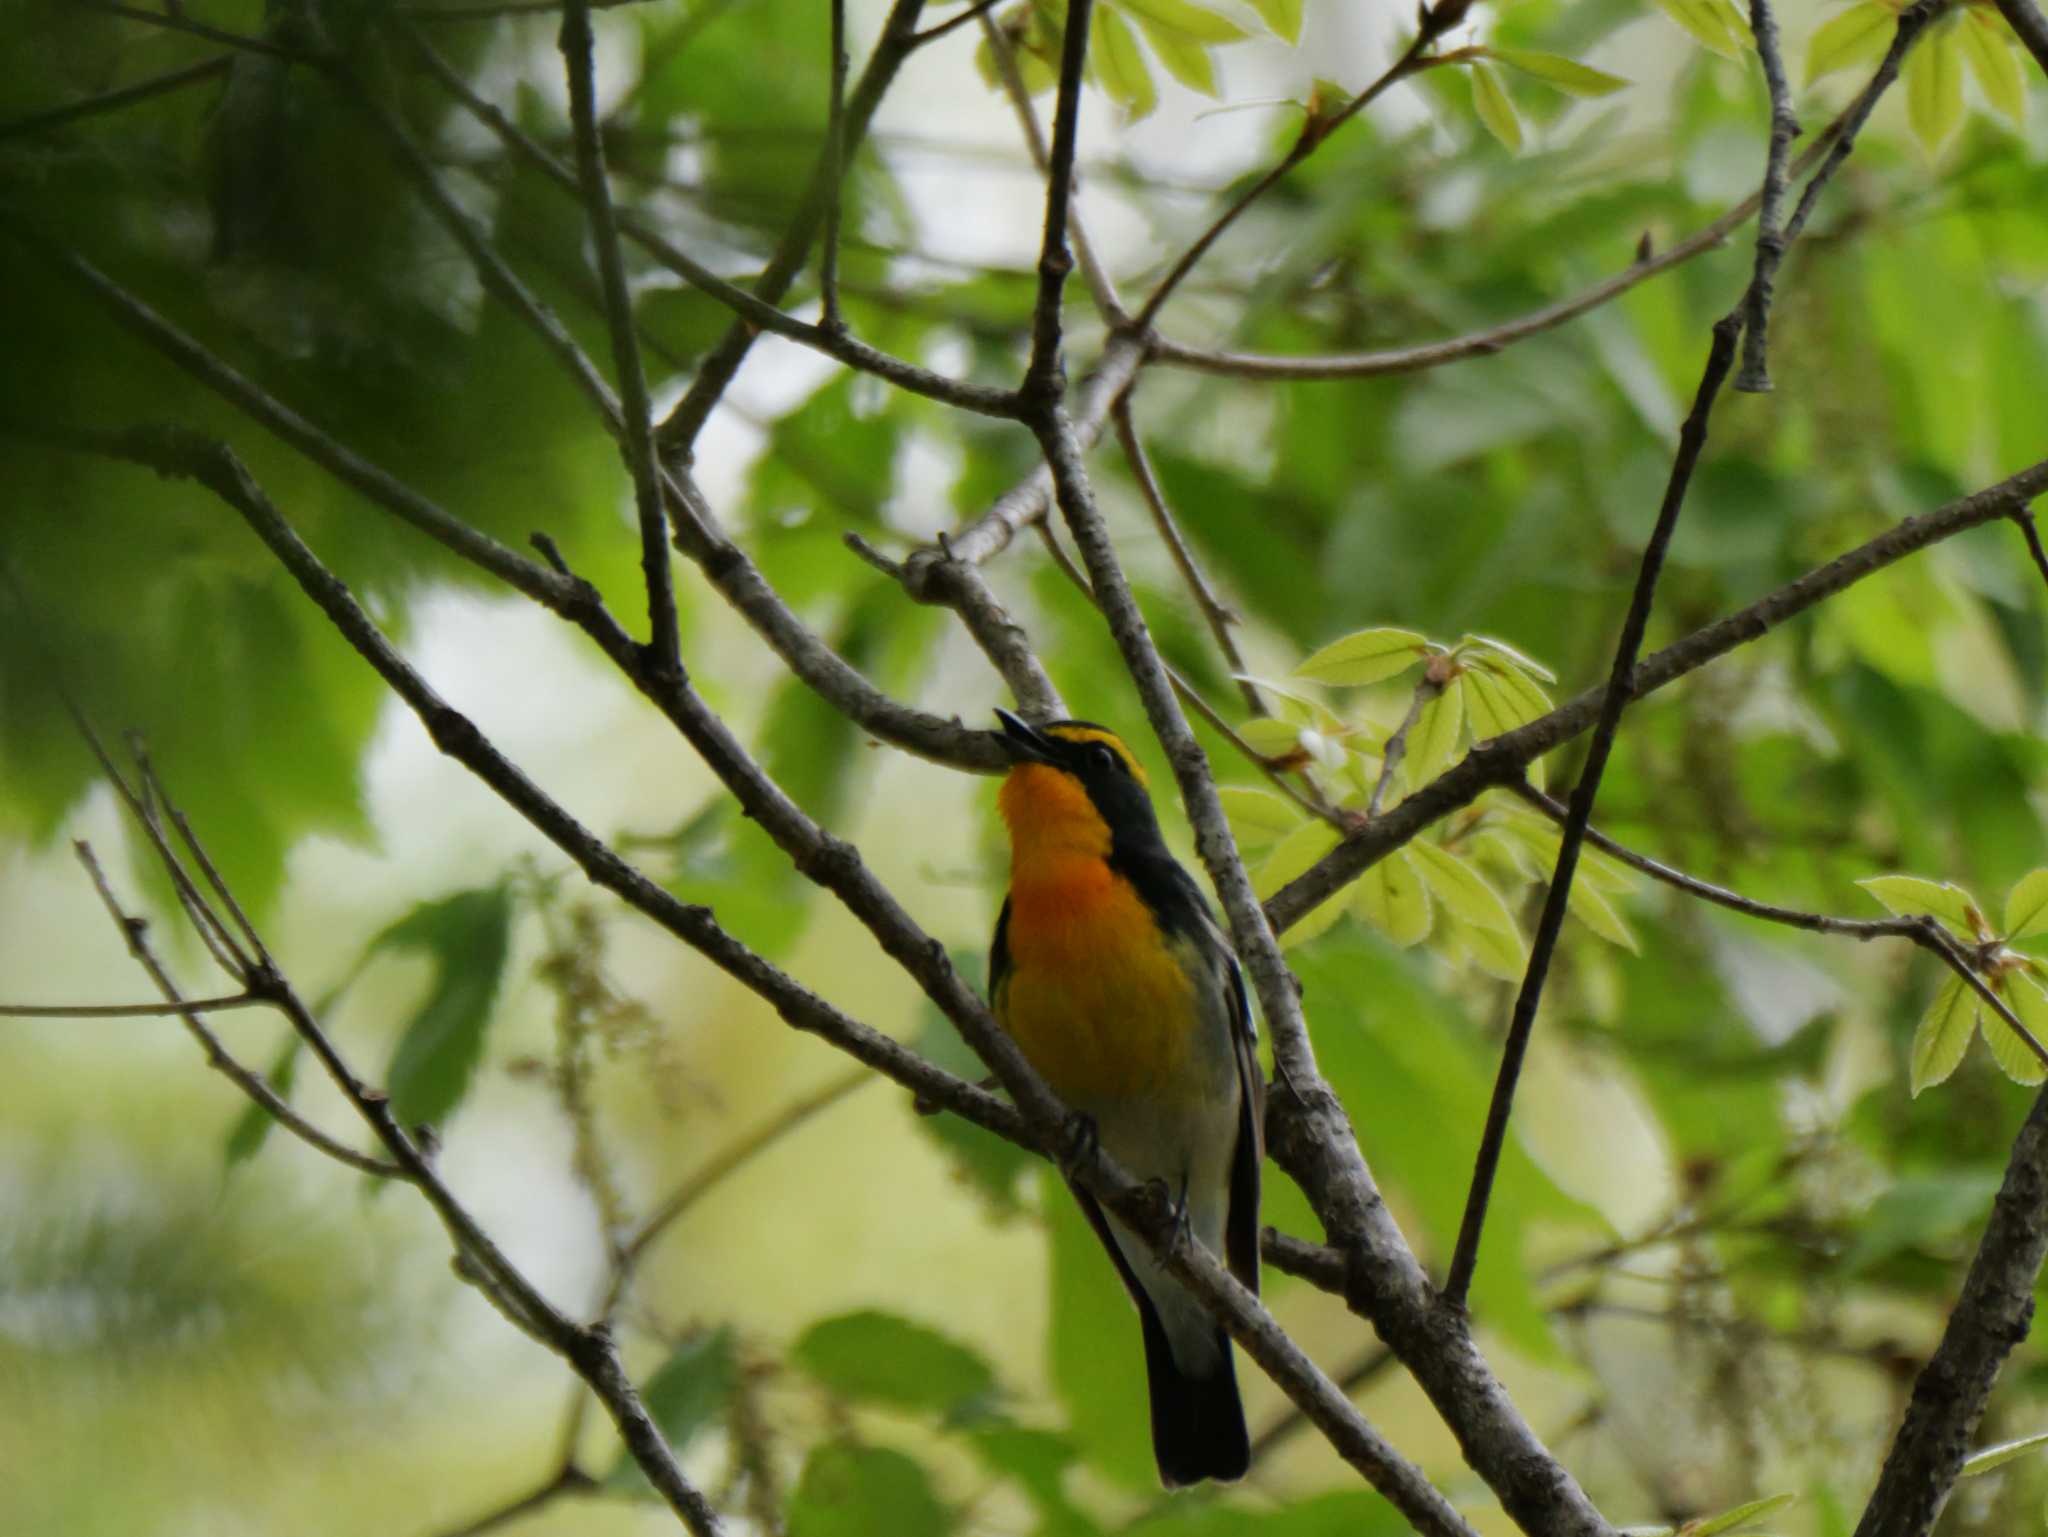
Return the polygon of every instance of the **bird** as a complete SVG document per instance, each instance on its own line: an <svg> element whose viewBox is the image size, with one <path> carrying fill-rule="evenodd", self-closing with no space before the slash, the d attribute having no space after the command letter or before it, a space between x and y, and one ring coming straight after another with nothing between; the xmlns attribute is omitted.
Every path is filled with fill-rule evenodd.
<svg viewBox="0 0 2048 1537"><path fill-rule="evenodd" d="M1001 739L1013 761L997 797L1013 855L1010 884L996 924L988 967L994 1018L1095 1143L1138 1179L1164 1182L1189 1233L1256 1295L1259 1287L1259 1215L1264 1081L1256 1059L1256 1032L1240 967L1202 892L1165 845L1140 763L1113 731L1089 721L1059 720L1037 727L1000 708ZM1169 1489L1244 1476L1251 1455L1229 1336L1197 1299L1162 1266L1149 1245L1070 1180L1074 1196L1107 1250L1140 1316L1149 1390L1152 1439L1161 1482Z"/></svg>

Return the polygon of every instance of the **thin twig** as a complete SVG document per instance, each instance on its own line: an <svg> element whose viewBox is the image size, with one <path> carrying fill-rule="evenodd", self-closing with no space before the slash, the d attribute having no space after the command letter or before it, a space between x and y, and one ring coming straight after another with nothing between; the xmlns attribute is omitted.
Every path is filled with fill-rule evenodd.
<svg viewBox="0 0 2048 1537"><path fill-rule="evenodd" d="M1426 673L1418 680L1402 720L1385 744L1380 771L1376 779L1367 807L1367 818L1377 818L1381 813L1384 797L1395 773L1405 758L1408 737L1423 710L1430 701L1442 695L1445 685Z"/></svg>
<svg viewBox="0 0 2048 1537"><path fill-rule="evenodd" d="M680 639L666 520L647 389L616 217L608 185L595 102L594 45L588 0L567 0L558 45L564 58L578 169L587 221L597 258L618 388L624 451L633 482L641 539L641 560L647 599L653 665L665 669L678 669Z"/></svg>
<svg viewBox="0 0 2048 1537"><path fill-rule="evenodd" d="M1019 395L1032 402L1056 401L1065 393L1061 309L1065 281L1074 264L1066 233L1073 194L1079 111L1093 0L1069 0L1063 23L1061 64L1047 167L1044 227L1038 266L1038 291L1033 315L1031 353Z"/></svg>
<svg viewBox="0 0 2048 1537"><path fill-rule="evenodd" d="M434 1537L482 1537L552 1504L564 1496L590 1492L598 1488L598 1480L574 1466L565 1464L545 1482L531 1490L460 1525L437 1533ZM541 0L540 9L552 10L558 8L562 0Z"/></svg>
<svg viewBox="0 0 2048 1537"><path fill-rule="evenodd" d="M2011 514L2012 521L2019 527L2031 558L2044 583L2048 583L2048 549L2044 549L2032 511L2025 507L2020 507Z"/></svg>
<svg viewBox="0 0 2048 1537"><path fill-rule="evenodd" d="M1257 687L1247 676L1249 670L1231 631L1239 617L1220 601L1208 583L1173 516L1135 426L1127 395L1113 404L1112 415L1120 445L1157 530L1205 620L1252 715L1262 717L1269 713Z"/></svg>
<svg viewBox="0 0 2048 1537"><path fill-rule="evenodd" d="M2044 1065L2048 1065L2048 1045L2043 1044L1984 978L1972 958L1973 952L1952 936L1937 919L1922 915L1866 920L1837 917L1765 903L1680 871L1623 844L1589 825L1584 832L1587 842L1632 868L1688 894L1743 915L1808 931L1860 939L1905 938L1938 957L1979 997ZM1569 820L1569 808L1532 785L1523 782L1506 787L1560 824Z"/></svg>
<svg viewBox="0 0 2048 1537"><path fill-rule="evenodd" d="M1744 300L1743 358L1732 388L1742 392L1761 393L1771 390L1767 359L1767 332L1776 272L1787 245L1781 223L1790 146L1799 131L1782 62L1777 24L1768 0L1749 0L1751 23L1770 102L1767 160L1760 200L1753 275Z"/></svg>
<svg viewBox="0 0 2048 1537"><path fill-rule="evenodd" d="M232 54L223 54L145 80L46 111L0 122L0 141L40 133L82 119L111 112L225 73L234 60Z"/></svg>
<svg viewBox="0 0 2048 1537"><path fill-rule="evenodd" d="M1920 0L1899 14L1893 40L1869 81L1839 117L1840 129L1821 162L1808 181L1783 234L1788 250L1803 230L1822 191L1853 148L1856 138L1879 99L1897 78L1905 56L1927 27L1953 4L1955 0Z"/></svg>
<svg viewBox="0 0 2048 1537"><path fill-rule="evenodd" d="M958 15L913 34L912 43L921 48L982 17L992 10L999 0L976 0Z"/></svg>
<svg viewBox="0 0 2048 1537"><path fill-rule="evenodd" d="M80 8L194 36L246 52L259 53L296 62L313 62L312 58L300 50L279 44L267 38L233 32L196 21L171 10L155 11L110 0L71 0Z"/></svg>
<svg viewBox="0 0 2048 1537"><path fill-rule="evenodd" d="M1584 767L1572 794L1570 811L1505 1042L1458 1237L1444 1287L1446 1302L1461 1309L1466 1304L1521 1068L1566 907L1581 845L1624 709L1632 691L1636 663L1668 545L1706 438L1713 404L1733 362L1740 326L1738 311L1715 323L1712 344L1693 406L1682 427L1678 449L1656 525L1645 548Z"/></svg>
<svg viewBox="0 0 2048 1537"><path fill-rule="evenodd" d="M846 167L844 136L845 87L848 68L845 35L845 0L829 0L830 90L825 158L825 206L820 268L821 326L828 332L844 331L845 323L840 311L838 274L840 234Z"/></svg>
<svg viewBox="0 0 2048 1537"><path fill-rule="evenodd" d="M1015 49L1003 28L986 14L986 7L977 5L968 15L981 14L982 29L996 67L997 76L1017 118L1033 165L1043 178L1050 167L1050 153L1016 59ZM1086 285L1101 318L1113 331L1128 328L1130 324L1113 281L1088 236L1078 208L1070 205L1068 215L1070 239Z"/></svg>
<svg viewBox="0 0 2048 1537"><path fill-rule="evenodd" d="M1392 85L1413 72L1423 63L1428 48L1446 31L1464 19L1470 0L1439 0L1435 6L1421 9L1417 36L1386 70L1331 118L1311 118L1287 154L1233 201L1178 258L1142 306L1135 323L1142 330L1149 330L1166 302L1206 253L1248 208L1306 159L1341 126L1362 111Z"/></svg>
<svg viewBox="0 0 2048 1537"><path fill-rule="evenodd" d="M80 1005L0 1004L0 1017L74 1019L155 1017L204 1013L268 1005L268 1000L243 992L234 994L200 999L122 1004Z"/></svg>
<svg viewBox="0 0 2048 1537"><path fill-rule="evenodd" d="M326 1156L368 1175L405 1180L412 1176L402 1165L356 1151L310 1123L290 1106L261 1075L239 1063L205 1024L200 1012L211 1004L186 1002L169 973L147 942L147 922L124 911L89 844L80 839L72 845L109 915L125 938L130 953L164 996L166 1011L177 1015L200 1046L208 1065L219 1071L286 1130ZM269 1006L271 998L253 1000Z"/></svg>

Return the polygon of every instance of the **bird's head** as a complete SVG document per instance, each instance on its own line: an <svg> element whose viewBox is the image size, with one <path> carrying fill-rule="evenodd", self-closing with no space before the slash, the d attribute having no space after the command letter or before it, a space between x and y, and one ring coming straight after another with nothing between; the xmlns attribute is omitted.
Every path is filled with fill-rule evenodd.
<svg viewBox="0 0 2048 1537"><path fill-rule="evenodd" d="M1004 743L1014 760L998 800L1018 860L1076 854L1106 859L1117 841L1159 838L1157 823L1149 798L1144 770L1127 746L1110 730L1088 721L1062 720L1038 728L1005 710L997 709Z"/></svg>

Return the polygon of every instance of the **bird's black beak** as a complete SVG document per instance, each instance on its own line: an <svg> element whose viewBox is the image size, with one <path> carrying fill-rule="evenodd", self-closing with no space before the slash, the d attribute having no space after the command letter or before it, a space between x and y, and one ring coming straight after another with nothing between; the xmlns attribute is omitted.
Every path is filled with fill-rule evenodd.
<svg viewBox="0 0 2048 1537"><path fill-rule="evenodd" d="M1001 724L1003 743L1018 762L1052 763L1055 759L1049 739L1040 731L1013 713L998 707L994 712Z"/></svg>

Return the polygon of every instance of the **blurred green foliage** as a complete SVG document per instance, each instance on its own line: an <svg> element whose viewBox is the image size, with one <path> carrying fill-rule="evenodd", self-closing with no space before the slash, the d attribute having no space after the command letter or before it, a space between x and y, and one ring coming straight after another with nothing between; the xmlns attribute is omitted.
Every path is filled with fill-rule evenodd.
<svg viewBox="0 0 2048 1537"><path fill-rule="evenodd" d="M327 69L57 0L1 0L0 278L7 301L0 393L0 837L33 850L72 826L94 778L62 703L141 736L238 894L262 920L291 907L287 863L316 835L373 843L364 765L386 701L371 673L207 492L49 445L51 431L176 421L228 439L295 526L402 646L418 640L423 599L485 580L300 457L147 346L11 227L72 249L285 407L509 546L543 531L625 616L642 613L628 491L611 442L543 346L486 290L373 125L366 101L397 114L448 191L592 356L606 346L578 203L480 129L420 65L410 26L561 159L571 151L548 16L406 20L384 3L320 7ZM2031 1058L1924 955L1748 924L1594 859L1583 866L1472 1300L1488 1345L1545 1406L1539 1427L1616 1518L1677 1522L1796 1487L1774 1530L1846 1532L1911 1370L1938 1330L2023 1110ZM1278 384L1153 368L1133 403L1170 505L1232 607L1271 716L1249 716L1111 448L1092 461L1162 651L1252 742L1346 809L1364 807L1413 704L1391 804L1467 749L1601 678L1707 340L1751 261L1737 238L1560 329L1434 372ZM1473 51L1348 123L1227 233L1160 322L1179 341L1265 353L1365 352L1487 328L1572 294L1713 221L1758 180L1765 104L1741 9L1722 0L1528 0L1449 39ZM770 1489L793 1537L964 1532L1306 1537L1404 1529L1335 1462L1286 1454L1243 1490L1154 1504L1135 1327L1113 1274L1056 1178L984 1132L902 1110L892 1158L945 1163L992 1242L1036 1234L1045 1359L1024 1374L974 1310L923 1318L893 1297L816 1304L766 1335L666 1294L625 1321L651 1412L706 1485L743 1503ZM2048 190L2040 87L1987 7L1938 22L1782 275L1771 331L1775 394L1724 398L1652 618L1655 647L1917 513L2041 457L2048 356ZM2012 529L1978 529L1885 572L1630 711L1600 800L1599 825L1654 857L1777 904L1873 917L1859 880L2000 949L1999 994L2037 1018L2041 820L2044 593ZM118 1378L154 1413L218 1384L175 1380L203 1335L209 1373L315 1372L437 1342L367 1300L382 1274L330 1227L297 1223L266 1186L286 1140L242 1112L225 1129L226 1195L103 1209L25 1177L0 1253L0 1421L67 1385ZM1507 1004L1556 835L1521 803L1489 797L1379 867L1290 936L1320 1058L1411 1241L1440 1266L1454 1236ZM1031 465L1025 434L841 373L806 373L764 343L719 454L727 520L787 602L882 689L951 711L994 698L951 628L843 547L849 532L894 553L983 508ZM605 143L620 201L738 281L761 269L810 186L830 77L814 0L655 0L605 16ZM953 210L910 173L938 140L954 185L996 174L913 108L885 116L848 169L844 313L862 339L985 383L1012 384L1029 348L1031 221L1007 262L961 263ZM1120 0L1097 9L1092 124L1193 120L1183 87L1241 106L1259 72L1318 82L1257 120L1226 197L1380 66L1329 0ZM416 907L393 898L336 953L413 952L386 1035L395 1108L462 1140L479 1087L532 1050L500 1025L538 920L516 883L444 880ZM679 566L692 677L802 806L842 835L878 818L915 857L950 871L987 850L971 828L877 801L886 777L862 732L758 656ZM723 793L696 792L633 856L744 939L865 1015L877 973L818 962L817 895ZM1145 131L1105 133L1086 193L1131 297L1216 215ZM1028 538L991 568L1076 713L1137 730L1134 696L1096 611ZM1890 34L1890 4L1781 8L1809 131L1837 111ZM1333 843L1220 735L1199 727L1264 891ZM729 318L634 251L635 305L659 399L671 399ZM0 1509L54 1530L136 1529L74 1478L13 1464L1 1449ZM2006 1534L2039 1521L2048 1475L2023 1458L1986 1469L1943 1530ZM292 51L313 36L295 5L188 0L184 16ZM7 125L219 55L223 75L44 130ZM1991 1406L1987 1442L2048 1419L2048 1370L2024 1350ZM1372 1343L1277 1276L1269 1296L1333 1364ZM1042 85L1063 12L1029 0L994 15ZM830 1223L799 1180L720 1241ZM1392 1426L1491 1534L1501 1517L1421 1428ZM571 1442L611 1495L649 1491L595 1435ZM546 1473L551 1428L519 1437L506 1501ZM1269 1219L1314 1234L1300 1196L1268 1169ZM929 1010L917 1044L947 1067L979 1071ZM739 1069L706 1096L774 1106L777 1084ZM963 79L989 46L964 27L931 55ZM302 1098L306 1064L267 1042L250 1057ZM1101 333L1078 292L1069 305L1077 377ZM2015 893L2001 911L1944 912L1942 890ZM992 908L1000 866L974 864L969 909ZM555 1068L547 1116L587 1122ZM241 1379L220 1400L262 1419L266 1398ZM360 1384L323 1427L388 1400ZM327 1219L387 1224L390 1200ZM610 1499L617 1521L666 1517Z"/></svg>

